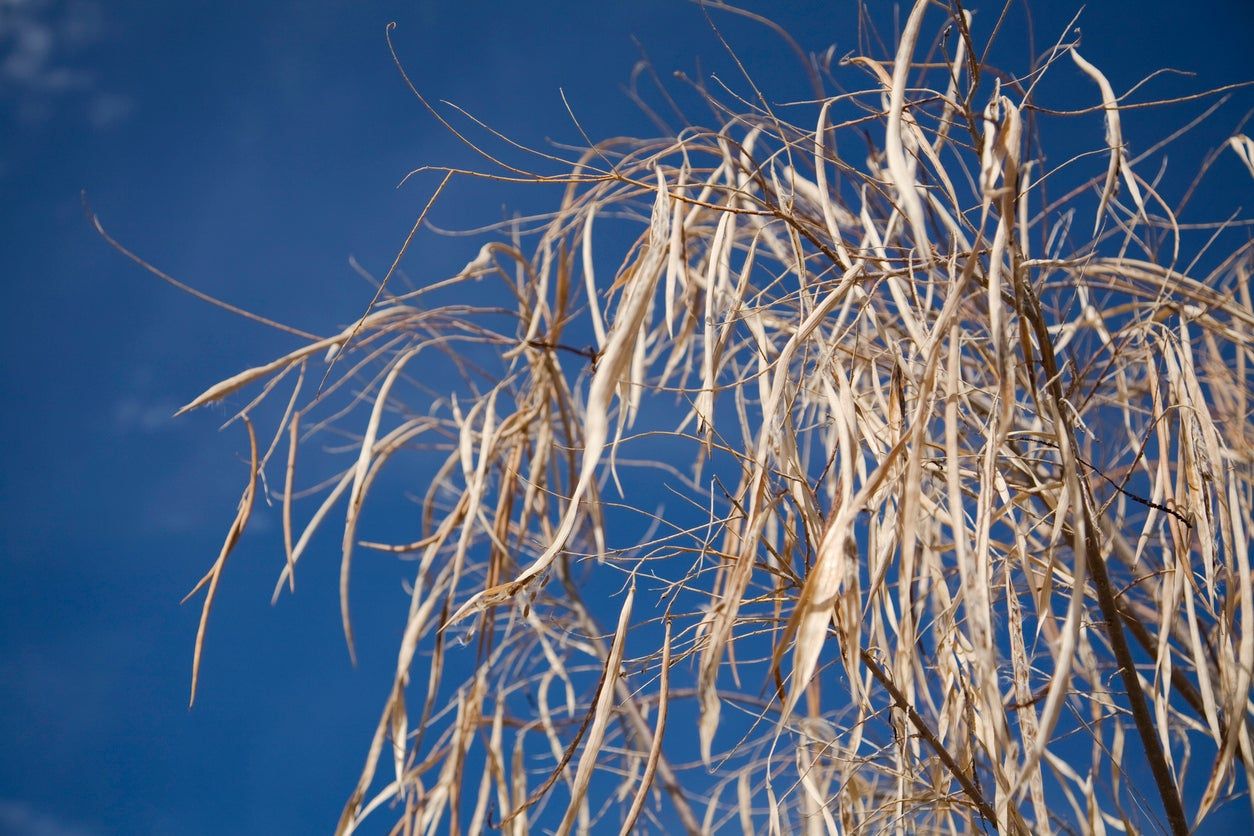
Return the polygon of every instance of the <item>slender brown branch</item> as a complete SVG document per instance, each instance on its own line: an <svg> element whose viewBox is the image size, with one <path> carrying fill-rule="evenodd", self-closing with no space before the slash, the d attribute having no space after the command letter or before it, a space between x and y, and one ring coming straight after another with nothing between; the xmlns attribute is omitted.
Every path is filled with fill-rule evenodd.
<svg viewBox="0 0 1254 836"><path fill-rule="evenodd" d="M877 681L888 691L897 707L904 712L918 733L933 750L989 825L996 829L997 818L994 809L985 798L970 776L966 773L936 736L924 719L896 686L887 673L875 660L869 651L862 649L860 653L861 658Z"/></svg>

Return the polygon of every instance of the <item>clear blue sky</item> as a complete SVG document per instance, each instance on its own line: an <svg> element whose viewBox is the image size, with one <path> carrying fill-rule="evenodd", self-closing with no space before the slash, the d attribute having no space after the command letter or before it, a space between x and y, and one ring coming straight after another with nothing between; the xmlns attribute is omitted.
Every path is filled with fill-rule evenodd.
<svg viewBox="0 0 1254 836"><path fill-rule="evenodd" d="M382 274L430 191L428 180L394 190L403 173L422 163L471 163L400 82L383 39L388 21L410 73L431 98L452 99L523 142L580 142L557 93L560 86L593 138L652 131L621 91L643 42L659 69L732 73L697 7L677 0L578 2L138 2L134 0L0 0L0 279L3 283L0 425L10 441L0 481L0 834L290 834L329 832L359 771L387 687L403 610L393 572L381 578L364 563L355 576L354 598L395 603L358 609L359 667L350 666L339 630L333 544L307 560L296 595L271 608L268 596L283 556L273 516L259 515L232 560L214 613L197 707L185 707L198 606L177 604L215 557L241 488L239 431L217 436L218 411L171 419L173 410L216 380L292 346L289 339L200 304L156 281L104 245L85 222L78 197L84 188L104 223L127 246L178 278L239 305L318 333L357 316L372 292L347 266L350 255ZM1165 78L1147 88L1155 97L1253 78L1254 3L1095 2L1082 20L1085 56L1105 70L1119 92L1164 64L1199 73L1202 80ZM788 51L760 28L716 15L769 97L786 100L807 95ZM806 1L771 12L811 51L854 49L851 3ZM465 188L453 192L433 216L444 227L491 221L539 196ZM1230 131L1254 99L1241 91L1212 121L1180 141L1180 178ZM443 277L473 256L478 244L427 237L406 268L419 280ZM1230 207L1253 196L1238 162L1224 157L1208 199ZM1156 139L1198 107L1130 116L1129 135ZM1051 0L1037 12L1037 44L1052 40L1078 4ZM1023 70L1027 40L1018 22L1002 35L1001 64ZM988 2L977 19L986 31L1001 4ZM1086 125L1087 141L1100 141L1100 123ZM1091 105L1092 89L1073 92Z"/></svg>

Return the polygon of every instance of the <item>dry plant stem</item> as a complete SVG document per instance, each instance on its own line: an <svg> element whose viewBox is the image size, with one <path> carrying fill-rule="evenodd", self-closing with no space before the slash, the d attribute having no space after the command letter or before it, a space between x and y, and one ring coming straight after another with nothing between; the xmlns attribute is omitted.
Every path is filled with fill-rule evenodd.
<svg viewBox="0 0 1254 836"><path fill-rule="evenodd" d="M1179 668L1173 667L1171 674L1172 687L1179 692L1200 719L1206 719L1206 710L1202 696L1198 692L1196 687ZM1144 653L1155 654L1157 643L1147 630L1143 622L1133 614L1121 608L1120 615L1124 627L1130 631ZM1227 738L1229 731L1227 723L1221 721L1219 727L1221 736ZM1233 753L1237 760L1244 765L1244 754L1238 750Z"/></svg>
<svg viewBox="0 0 1254 836"><path fill-rule="evenodd" d="M357 331L370 315L385 292L388 284L431 209L452 178L452 173L446 173L421 211L384 277L379 283L374 296L367 306L366 311L346 338L328 364L318 388L320 394L329 378L337 360L351 345Z"/></svg>
<svg viewBox="0 0 1254 836"><path fill-rule="evenodd" d="M670 699L671 623L666 620L660 667L659 698L656 721L646 767L620 832L620 836L628 836L632 831L645 803L657 769L661 754L661 747L666 726ZM695 825L695 820L688 825Z"/></svg>
<svg viewBox="0 0 1254 836"><path fill-rule="evenodd" d="M250 518L256 494L258 475L258 447L252 422L244 415L244 422L249 441L250 451L249 477L238 505L237 512L216 560L209 571L183 599L183 604L208 584L195 639L193 658L189 707L193 706L195 702L203 649L207 631L208 619L228 557L242 534Z"/></svg>
<svg viewBox="0 0 1254 836"><path fill-rule="evenodd" d="M660 730L650 730L637 704L637 698L620 678L616 683L621 709L626 715L631 729L640 740L647 742L650 754L647 763L653 766L646 770L646 779L641 782L641 796L655 771L672 803L686 833L695 834L702 832L680 782L666 756L662 753L660 731L664 731L669 701L671 654L670 643L667 639L671 629L668 621L664 634L659 685L661 689L657 723ZM568 573L563 572L563 585L580 625L589 636L595 637L603 631L588 611L582 596L569 578ZM598 656L607 655L600 641L592 637L591 644L596 648Z"/></svg>
<svg viewBox="0 0 1254 836"><path fill-rule="evenodd" d="M1087 519L1086 532L1087 561L1104 618L1105 631L1119 665L1119 672L1128 694L1131 711L1172 832L1178 836L1183 836L1190 831L1176 781L1166 761L1160 739L1155 729L1123 630L1123 622L1106 569L1100 543L1096 535L1097 530L1096 520ZM1089 506L1087 500L1084 505L1084 514L1089 515Z"/></svg>
<svg viewBox="0 0 1254 836"><path fill-rule="evenodd" d="M1092 513L1094 505L1088 480L1080 479L1079 511L1083 518L1084 544L1089 573L1093 580L1103 618L1104 630L1118 664L1118 671L1128 694L1129 706L1170 827L1176 836L1189 833L1189 829L1178 787L1165 758L1123 630L1123 621L1106 568L1099 536L1102 527ZM1040 313L1040 303L1025 282L1018 286L1025 302L1022 314L1034 331L1056 416L1065 415L1061 378L1052 338ZM1068 449L1077 450L1075 434L1070 425L1055 427L1056 432L1065 433Z"/></svg>
<svg viewBox="0 0 1254 836"><path fill-rule="evenodd" d="M890 694L896 707L904 713L919 734L935 752L950 773L958 782L971 802L979 811L985 822L996 829L997 814L964 769L956 762L943 743L939 741L925 720L919 714L910 701L894 684L891 678L877 662L869 651L861 650L859 656L875 678Z"/></svg>
<svg viewBox="0 0 1254 836"><path fill-rule="evenodd" d="M86 191L82 191L81 197L84 213L96 231L110 246L146 271L179 290L209 304L241 317L278 330L306 339L315 340L319 339L316 335L256 314L250 311L222 301L178 280L151 264L119 242L108 233L88 202Z"/></svg>

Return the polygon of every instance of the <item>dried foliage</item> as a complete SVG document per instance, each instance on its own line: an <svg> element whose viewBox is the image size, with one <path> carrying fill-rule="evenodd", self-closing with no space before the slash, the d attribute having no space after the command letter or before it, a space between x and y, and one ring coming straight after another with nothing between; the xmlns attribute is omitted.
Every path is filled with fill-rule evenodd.
<svg viewBox="0 0 1254 836"><path fill-rule="evenodd" d="M293 384L268 450L254 454L245 501L209 582L205 613L269 459L287 436L281 500L286 554L276 595L294 581L316 529L342 525L340 597L350 649L352 558L364 548L412 562L407 624L367 761L338 826L346 834L368 817L393 817L399 832L707 832L1135 832L1154 824L1181 833L1250 788L1254 601L1249 552L1254 506L1254 311L1249 240L1235 218L1204 242L1238 240L1227 254L1190 249L1175 210L1143 174L1163 144L1133 158L1121 131L1121 100L1100 70L1062 39L1018 77L991 70L969 12L919 0L904 23L894 56L805 59L814 101L772 105L745 74L746 98L694 84L721 128L686 127L655 140L616 139L569 151L529 151L552 175L499 161L485 145L509 140L476 122L486 172L443 170L441 188L463 176L561 187L555 212L502 225L458 275L402 293L387 274L369 311L342 331L212 387L186 410L265 384L240 415ZM358 522L384 467L403 452L419 492L411 543L360 542ZM353 461L303 495L320 497L311 514L297 514L298 449L334 431L346 436ZM1091 108L1058 114L1035 104L1061 63L1090 80ZM1042 164L1046 121L1091 131L1104 115L1105 131L1080 158ZM1238 134L1227 150L1249 163L1254 142ZM1076 184L1050 203L1044 189L1056 181Z"/></svg>

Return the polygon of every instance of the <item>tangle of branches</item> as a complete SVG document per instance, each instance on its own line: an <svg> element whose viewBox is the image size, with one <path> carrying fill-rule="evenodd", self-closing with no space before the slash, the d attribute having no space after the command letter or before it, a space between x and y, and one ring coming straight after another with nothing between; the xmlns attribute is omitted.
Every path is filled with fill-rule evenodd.
<svg viewBox="0 0 1254 836"><path fill-rule="evenodd" d="M702 128L660 86L647 109L661 136L544 150L522 148L470 117L421 102L482 157L482 171L425 168L443 175L414 232L449 184L471 176L550 189L552 212L499 225L457 275L403 290L390 270L366 313L333 336L304 335L291 353L213 386L184 409L237 398L253 446L248 486L223 551L207 576L197 666L214 591L259 489L281 503L285 554L275 595L292 582L319 527L340 529L342 625L351 651L353 556L366 549L410 562L407 623L360 779L345 803L339 833L390 816L399 832L879 832L1134 832L1157 825L1181 834L1250 788L1254 602L1249 550L1254 508L1254 331L1250 242L1239 219L1213 227L1199 245L1149 172L1165 142L1134 158L1122 135L1121 111L1148 101L1120 95L1066 34L1028 66L995 71L984 58L990 38L961 6L917 0L886 56L802 57L813 101L773 104L744 73L745 96L692 83L716 123ZM357 522L385 468L411 473L418 510L407 543L363 540ZM348 439L349 459L326 481L301 476L305 443L335 433ZM1050 123L1095 130L1089 154L1046 162ZM1091 109L1060 114L1037 104L1056 76L1082 81ZM1225 150L1254 170L1254 141L1237 132ZM253 434L270 399L272 434Z"/></svg>

